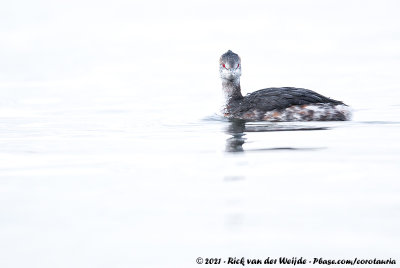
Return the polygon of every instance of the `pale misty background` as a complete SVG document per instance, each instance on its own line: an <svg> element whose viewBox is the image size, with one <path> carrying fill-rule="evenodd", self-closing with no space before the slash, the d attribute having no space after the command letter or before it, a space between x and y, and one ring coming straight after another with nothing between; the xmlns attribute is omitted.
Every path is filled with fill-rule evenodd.
<svg viewBox="0 0 400 268"><path fill-rule="evenodd" d="M0 267L202 267L195 262L197 257L228 257L265 258L269 257L382 258L399 258L400 191L399 174L400 94L400 32L399 1L294 1L207 1L17 1L1 1L0 8L0 230ZM237 139L230 123L217 116L222 100L217 59L229 48L242 57L242 89L245 93L271 86L292 86L308 88L349 104L354 110L354 120L350 122L283 123L246 124L252 130L244 133L243 153L232 153L225 149L232 138ZM320 131L258 131L269 129L289 130L301 127L328 128Z"/></svg>

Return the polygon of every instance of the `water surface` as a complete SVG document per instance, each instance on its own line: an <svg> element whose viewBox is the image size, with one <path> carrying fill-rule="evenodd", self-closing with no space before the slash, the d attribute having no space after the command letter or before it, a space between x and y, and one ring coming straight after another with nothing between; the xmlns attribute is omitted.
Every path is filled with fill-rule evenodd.
<svg viewBox="0 0 400 268"><path fill-rule="evenodd" d="M339 257L396 257L400 219L398 215L400 185L398 181L400 144L398 140L400 120L385 120L385 113L399 114L399 106L391 106L386 109L367 109L354 112L361 118L373 114L381 114L382 121L355 120L348 122L304 122L282 123L231 121L212 114L197 118L177 117L169 121L165 119L165 114L139 119L133 98L121 101L118 108L113 107L113 101L88 101L85 108L68 103L58 102L41 98L10 105L1 117L0 143L1 199L1 227L3 262L15 267L23 265L20 255L37 264L50 266L56 263L60 267L80 266L159 267L162 258L162 267L192 267L197 257L229 256L266 257L270 256ZM148 107L149 114L154 113L154 107Z"/></svg>

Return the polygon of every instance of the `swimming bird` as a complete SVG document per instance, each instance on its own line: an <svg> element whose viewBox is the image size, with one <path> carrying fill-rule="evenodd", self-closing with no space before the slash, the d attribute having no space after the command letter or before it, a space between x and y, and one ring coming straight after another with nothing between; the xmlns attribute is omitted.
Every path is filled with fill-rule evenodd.
<svg viewBox="0 0 400 268"><path fill-rule="evenodd" d="M308 89L292 87L275 87L263 89L254 92L243 96L241 92L240 82L241 70L241 59L238 54L229 50L221 56L219 62L220 64L219 69L222 82L222 88L225 95L225 104L222 110L224 117L248 120L254 120L273 121L277 122L284 121L343 121L351 119L351 110L347 105L340 101L329 98Z"/></svg>

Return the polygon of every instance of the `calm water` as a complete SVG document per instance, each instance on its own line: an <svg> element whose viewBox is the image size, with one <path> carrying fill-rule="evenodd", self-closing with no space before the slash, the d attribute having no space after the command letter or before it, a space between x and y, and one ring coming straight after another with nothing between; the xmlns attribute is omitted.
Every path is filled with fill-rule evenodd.
<svg viewBox="0 0 400 268"><path fill-rule="evenodd" d="M268 257L397 258L399 263L400 219L400 75L400 32L399 1L317 0L287 0L255 1L224 0L181 1L135 0L97 1L85 0L64 2L18 0L1 3L0 14L0 268L101 267L151 268L203 267L195 262L197 257L240 257L264 259ZM229 121L217 115L222 96L218 74L218 57L230 48L242 57L242 88L245 93L266 87L293 86L308 88L349 104L354 110L354 119L349 122L278 123Z"/></svg>
<svg viewBox="0 0 400 268"><path fill-rule="evenodd" d="M192 115L178 116L178 111L162 112L159 108L149 107L138 116L136 107L141 103L136 98L85 100L86 105L49 98L29 98L10 103L1 116L0 144L1 148L1 243L3 267L24 267L28 261L31 267L196 267L196 257L251 257L260 258L285 256L324 257L398 257L400 189L398 178L400 145L399 141L400 125L398 105L355 111L356 118L381 118L375 121L281 123L228 121L212 114L199 118L186 118ZM179 108L191 109L188 97ZM166 120L169 115L175 120ZM149 118L142 117L148 112Z"/></svg>

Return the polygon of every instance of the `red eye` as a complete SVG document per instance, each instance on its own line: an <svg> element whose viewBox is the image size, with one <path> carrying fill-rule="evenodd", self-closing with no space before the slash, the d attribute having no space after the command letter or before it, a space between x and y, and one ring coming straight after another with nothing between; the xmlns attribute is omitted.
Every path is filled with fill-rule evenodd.
<svg viewBox="0 0 400 268"><path fill-rule="evenodd" d="M222 64L223 67L226 68L225 64Z"/></svg>

